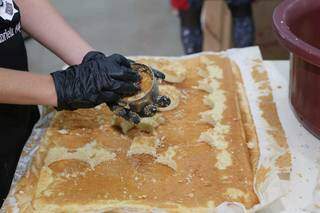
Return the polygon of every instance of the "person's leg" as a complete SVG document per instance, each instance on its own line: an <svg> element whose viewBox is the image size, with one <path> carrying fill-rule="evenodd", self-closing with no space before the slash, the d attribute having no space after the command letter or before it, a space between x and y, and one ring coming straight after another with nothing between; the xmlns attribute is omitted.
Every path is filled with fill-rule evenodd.
<svg viewBox="0 0 320 213"><path fill-rule="evenodd" d="M179 10L179 13L181 29L180 33L181 39L185 54L191 54L195 53L200 52L202 51L203 35L202 36L201 21L201 13L203 2L202 0L189 0L189 5L188 9L184 10Z"/></svg>
<svg viewBox="0 0 320 213"><path fill-rule="evenodd" d="M254 23L252 15L252 8L251 4L252 0L226 0L227 3L232 15L233 29L232 31L233 35L233 42L235 47L245 47L254 45L254 35L255 31L254 27Z"/></svg>
<svg viewBox="0 0 320 213"><path fill-rule="evenodd" d="M17 164L18 158L13 152L12 155L5 156L1 156L0 161L0 209L10 189L11 184L15 171Z"/></svg>
<svg viewBox="0 0 320 213"><path fill-rule="evenodd" d="M0 151L0 208L10 189L11 185L15 172L22 150L26 142L30 135L35 124L38 120L40 115L37 106L24 106L24 110L20 114L19 110L16 110L16 114L20 115L23 119L23 121L9 129L4 128L9 126L7 122L0 122L0 141L10 142L6 144L2 144ZM5 111L8 106L2 106L1 110Z"/></svg>

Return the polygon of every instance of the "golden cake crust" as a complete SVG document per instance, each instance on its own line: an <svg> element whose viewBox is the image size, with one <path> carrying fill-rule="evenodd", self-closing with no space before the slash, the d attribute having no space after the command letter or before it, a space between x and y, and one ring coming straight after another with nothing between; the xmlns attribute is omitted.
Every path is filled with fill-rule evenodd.
<svg viewBox="0 0 320 213"><path fill-rule="evenodd" d="M15 195L21 212L70 212L103 210L116 212L131 211L147 212L153 209L165 209L173 212L202 211L213 208L226 201L242 203L248 209L259 203L254 187L259 151L258 140L245 93L239 69L227 58L216 55L205 55L188 59L174 60L175 64L179 63L180 73L187 72L180 83L162 83L178 89L181 93L178 105L171 110L160 112L162 121L146 130L138 126L129 127L124 133L112 123L112 114L105 105L90 109L56 113L27 174L17 183ZM150 59L145 58L136 62L154 65L160 70L163 63L168 70L169 59ZM279 164L283 164L283 160L279 158Z"/></svg>

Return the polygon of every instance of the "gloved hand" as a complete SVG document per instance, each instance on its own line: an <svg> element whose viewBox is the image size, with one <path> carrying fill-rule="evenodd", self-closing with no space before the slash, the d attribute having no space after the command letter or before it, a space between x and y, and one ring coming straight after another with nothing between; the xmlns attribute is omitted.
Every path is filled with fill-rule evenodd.
<svg viewBox="0 0 320 213"><path fill-rule="evenodd" d="M136 124L140 122L140 117L150 117L154 115L158 110L158 107L165 107L169 106L171 102L170 98L169 98L165 96L158 96L155 103L147 105L143 108L141 112L134 112L124 107L117 104L118 103L113 103L109 104L109 108L119 116L120 116ZM151 68L157 80L164 80L165 78L165 74L155 69ZM136 62L129 59L130 63L134 63Z"/></svg>
<svg viewBox="0 0 320 213"><path fill-rule="evenodd" d="M51 73L55 85L58 101L57 110L74 110L80 108L90 108L105 102L109 105L116 103L121 97L132 95L138 91L140 87L136 83L140 79L139 75L131 70L129 61L123 56L116 54L106 57L103 53L97 52L89 52L84 58L81 64L71 66L65 70Z"/></svg>

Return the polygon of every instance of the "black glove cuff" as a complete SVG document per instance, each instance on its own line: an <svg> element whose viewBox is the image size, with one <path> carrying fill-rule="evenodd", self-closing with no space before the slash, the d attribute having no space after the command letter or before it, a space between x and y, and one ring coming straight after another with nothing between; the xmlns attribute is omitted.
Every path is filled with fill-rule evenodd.
<svg viewBox="0 0 320 213"><path fill-rule="evenodd" d="M65 110L76 110L69 104L68 97L68 96L62 87L64 82L66 78L66 71L62 70L63 71L57 71L49 74L52 76L54 83L57 96L57 107L54 108L58 111Z"/></svg>
<svg viewBox="0 0 320 213"><path fill-rule="evenodd" d="M62 104L62 100L64 100L64 96L63 91L60 87L59 89L59 77L57 77L57 73L62 72L60 71L56 71L58 72L50 73L51 77L52 76L54 83L57 96L57 107L54 108L58 111L64 110L63 109L63 107L61 107L65 104Z"/></svg>

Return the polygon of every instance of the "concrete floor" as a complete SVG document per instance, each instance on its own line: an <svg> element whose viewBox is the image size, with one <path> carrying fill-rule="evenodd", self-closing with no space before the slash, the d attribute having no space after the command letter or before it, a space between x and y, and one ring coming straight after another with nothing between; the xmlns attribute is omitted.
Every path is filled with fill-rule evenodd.
<svg viewBox="0 0 320 213"><path fill-rule="evenodd" d="M171 56L182 55L183 53L179 37L179 20L172 12L170 7L169 0L96 0L92 1L82 0L53 0L52 2L58 9L70 24L75 29L95 48L107 54L118 53L126 55L156 55ZM49 51L33 40L28 40L26 43L28 53L30 70L42 73L48 73L60 69L64 63Z"/></svg>

